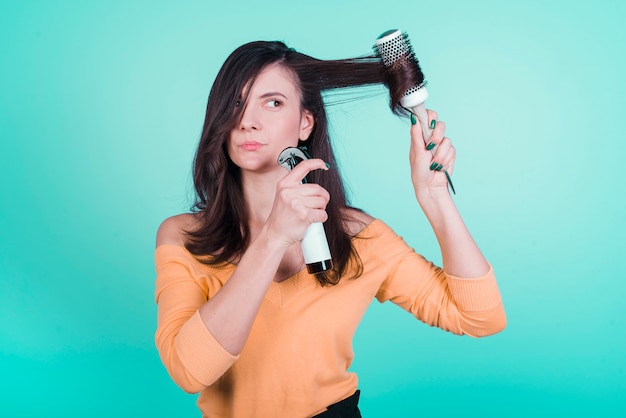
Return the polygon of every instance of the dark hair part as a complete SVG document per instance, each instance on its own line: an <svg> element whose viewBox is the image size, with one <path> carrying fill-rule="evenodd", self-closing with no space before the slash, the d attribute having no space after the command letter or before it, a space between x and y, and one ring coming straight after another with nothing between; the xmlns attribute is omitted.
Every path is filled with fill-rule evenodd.
<svg viewBox="0 0 626 418"><path fill-rule="evenodd" d="M272 64L278 63L292 72L301 94L301 107L312 113L315 121L313 130L306 144L308 152L314 157L327 161L333 168L337 166L328 131L328 122L322 95L324 90L381 83L385 83L384 66L379 58L371 56L342 60L319 60L298 52L277 41L273 42L258 41L246 44L236 49L227 59L218 73L209 96L203 129L193 166L193 178L197 198L192 210L199 213L200 225L196 230L187 231L186 248L206 264L215 265L239 259L249 244L250 239L239 168L228 157L226 143L231 131L240 120L245 104L245 86L252 84L263 69ZM362 263L352 246L351 237L347 229L348 215L344 209L349 207L341 178L338 170L316 170L311 172L307 178L325 188L332 197L327 206L328 219L325 224L334 266L330 273L315 275L321 285L338 283L350 264L354 263L356 278L362 273ZM239 100L243 105L237 106Z"/></svg>

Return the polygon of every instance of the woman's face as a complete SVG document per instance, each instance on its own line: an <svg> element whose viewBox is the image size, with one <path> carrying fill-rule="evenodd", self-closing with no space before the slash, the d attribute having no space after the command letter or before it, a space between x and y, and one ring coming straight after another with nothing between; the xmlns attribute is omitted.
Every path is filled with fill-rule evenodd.
<svg viewBox="0 0 626 418"><path fill-rule="evenodd" d="M227 143L228 153L232 161L244 171L265 172L279 169L285 170L277 164L278 155L286 148L297 146L299 139L306 140L312 131L314 124L314 119L310 112L301 109L300 100L300 92L291 72L279 64L273 64L263 69L249 91L246 107L239 123L231 132Z"/></svg>

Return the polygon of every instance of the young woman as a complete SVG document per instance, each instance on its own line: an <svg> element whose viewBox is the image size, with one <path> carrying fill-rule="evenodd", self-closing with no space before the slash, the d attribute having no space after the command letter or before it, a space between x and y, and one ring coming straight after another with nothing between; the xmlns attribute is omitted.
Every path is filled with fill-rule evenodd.
<svg viewBox="0 0 626 418"><path fill-rule="evenodd" d="M461 335L486 336L503 330L506 320L494 274L467 230L449 194L443 168L451 174L456 154L435 111L429 113L435 131L428 146L424 143L419 126L412 115L410 160L412 181L417 200L432 225L442 251L443 268L437 267L416 253L382 221L348 205L331 146L321 92L326 89L384 82L384 69L378 60L370 58L322 62L288 48L282 42L253 42L236 49L222 66L210 93L203 131L194 164L194 183L198 198L192 213L167 218L158 229L156 253L158 321L156 343L162 360L174 381L187 392L199 392L198 405L204 417L360 417L356 374L348 371L353 357L352 336L368 305L375 298L381 302L391 300L427 324ZM307 273L300 243L309 224L324 222L334 266L330 271L315 276ZM312 157L288 171L277 163L278 155L286 148L305 145Z"/></svg>

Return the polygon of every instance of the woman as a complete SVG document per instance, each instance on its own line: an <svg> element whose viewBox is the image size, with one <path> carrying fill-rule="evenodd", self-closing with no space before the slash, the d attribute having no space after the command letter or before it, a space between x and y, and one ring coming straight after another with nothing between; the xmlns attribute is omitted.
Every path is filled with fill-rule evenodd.
<svg viewBox="0 0 626 418"><path fill-rule="evenodd" d="M410 162L415 195L434 230L442 250L443 270L418 255L381 221L348 205L331 147L321 91L325 89L384 82L384 69L378 60L369 58L340 61L320 61L296 52L279 42L253 42L236 49L224 64L215 81L209 97L203 132L195 158L194 177L197 199L194 213L170 217L159 227L156 250L158 321L156 341L161 357L173 380L187 392L199 392L198 405L205 417L359 417L356 374L347 371L353 358L352 336L371 299L391 300L428 324L460 335L487 336L503 329L506 319L493 272L468 232L448 192L443 168L452 173L456 151L444 134L445 126L432 111L434 156L423 142L420 129L412 115ZM331 271L313 276L306 272L300 243L308 225L324 221L334 265ZM283 148L305 145L314 158L303 161L288 172L276 162ZM305 175L312 181L303 184Z"/></svg>

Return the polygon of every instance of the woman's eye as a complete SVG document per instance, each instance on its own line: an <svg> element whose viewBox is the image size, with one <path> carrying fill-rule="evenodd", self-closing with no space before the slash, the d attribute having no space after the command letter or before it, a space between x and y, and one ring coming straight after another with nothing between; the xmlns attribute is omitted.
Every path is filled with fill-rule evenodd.
<svg viewBox="0 0 626 418"><path fill-rule="evenodd" d="M274 108L278 107L282 105L282 102L279 100L271 100L267 103L269 107L273 107Z"/></svg>

